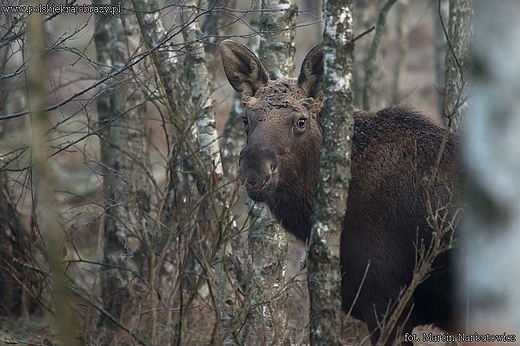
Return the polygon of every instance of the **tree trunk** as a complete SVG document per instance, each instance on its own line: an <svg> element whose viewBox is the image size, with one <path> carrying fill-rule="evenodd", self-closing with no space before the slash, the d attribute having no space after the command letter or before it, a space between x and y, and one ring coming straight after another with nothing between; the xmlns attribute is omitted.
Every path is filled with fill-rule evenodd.
<svg viewBox="0 0 520 346"><path fill-rule="evenodd" d="M260 40L259 55L271 79L276 79L285 76L291 76L294 74L295 34L298 7L294 0L262 0L262 11L260 17L260 29L261 33Z"/></svg>
<svg viewBox="0 0 520 346"><path fill-rule="evenodd" d="M382 38L386 31L388 13L391 8L396 2L398 0L387 0L379 12L375 28L374 38L369 49L366 61L365 70L363 92L363 109L368 110L381 108L384 104L377 103L382 101L385 102L388 97L376 97L381 93L379 88L374 88L373 84L375 80L381 80L381 78L377 78L376 72L381 69L377 68L385 64L378 62L378 57L380 57L379 51Z"/></svg>
<svg viewBox="0 0 520 346"><path fill-rule="evenodd" d="M49 270L52 283L52 289L54 316L62 344L74 346L78 344L76 332L77 323L72 310L72 294L68 285L65 271L66 267L61 256L64 237L63 224L59 219L61 215L55 197L56 190L58 185L50 170L49 159L49 140L50 124L48 116L43 112L47 99L47 86L45 56L47 49L45 45L47 39L44 27L44 14L35 13L27 18L27 32L24 58L28 67L26 84L28 93L31 121L27 122L29 136L32 140L31 157L31 174L33 186L33 217L34 227L37 227L45 243L45 259L49 264ZM30 6L37 6L37 1L31 1Z"/></svg>
<svg viewBox="0 0 520 346"><path fill-rule="evenodd" d="M356 53L354 57L353 79L354 103L357 107L361 108L363 104L363 94L366 62L372 39L373 31L355 42L355 47ZM376 23L379 10L383 4L383 0L355 0L353 5L354 9L354 32L358 35L374 28ZM381 68L375 74L377 79L381 80ZM376 63L375 65L376 69L380 65ZM373 92L378 92L378 90L373 90Z"/></svg>
<svg viewBox="0 0 520 346"><path fill-rule="evenodd" d="M286 303L287 295L285 291L286 260L288 248L286 234L273 217L268 208L263 205L252 204L250 215L251 221L248 237L251 256L251 263L252 267L248 274L247 283L247 297L249 301L249 309L244 334L244 344L249 345L283 345L289 343L286 331ZM294 0L262 0L262 11L260 17L260 30L262 34L260 38L259 56L272 79L276 79L282 76L288 76L294 74L294 55L295 51L294 42L297 13L297 6Z"/></svg>
<svg viewBox="0 0 520 346"><path fill-rule="evenodd" d="M197 169L200 175L199 192L203 199L198 212L198 228L199 236L207 235L207 239L200 243L203 247L200 252L207 255L211 267L206 268L204 272L210 278L209 284L215 286L217 293L215 300L217 319L213 332L213 343L218 344L232 344L231 335L228 331L234 306L237 301L228 279L234 277L233 273L228 273L232 256L230 242L231 218L225 211L229 210L227 203L226 189L221 188L223 173L222 162L214 113L212 108L211 89L206 60L207 55L202 42L200 38L202 34L197 17L200 11L194 0L188 0L184 12L184 23L188 23L183 30L183 35L186 45L187 58L185 62L187 74L187 84L191 85L191 91L186 112L194 117L198 143L196 161L200 160L200 165Z"/></svg>
<svg viewBox="0 0 520 346"><path fill-rule="evenodd" d="M231 14L236 5L237 0L210 0L208 6L208 11L205 15L205 20L201 26L201 30L203 34L204 40L207 44L205 46L207 71L208 70L210 74L214 73L216 69L218 69L220 62L218 50L219 47L218 42L223 34L224 28L229 28L233 17Z"/></svg>
<svg viewBox="0 0 520 346"><path fill-rule="evenodd" d="M30 233L23 224L8 186L8 176L6 167L0 163L0 280L0 315L18 317L27 316L31 314L38 315L42 312L42 306L44 287L49 287L49 279L43 275L44 271L36 259L42 255L32 238L37 236Z"/></svg>
<svg viewBox="0 0 520 346"><path fill-rule="evenodd" d="M113 77L104 92L104 99L99 100L101 151L101 161L104 177L103 192L105 200L104 237L104 266L101 272L102 299L105 311L118 322L123 317L132 317L130 301L132 283L136 276L141 276L145 253L143 250L148 248L149 228L148 214L150 210L150 184L144 164L147 156L147 142L145 138L145 122L143 118L143 99L135 76L139 74L138 65L128 68L139 47L139 30L135 16L123 13L113 16L109 22L104 20L97 22L106 27L97 29L97 39L98 57L109 60L113 71L127 70ZM106 327L107 320L103 317L99 322ZM124 3L122 7L128 7L128 3ZM123 315L124 308L127 312ZM105 341L109 342L110 336Z"/></svg>
<svg viewBox="0 0 520 346"><path fill-rule="evenodd" d="M410 5L409 0L400 0L397 4L396 13L397 11L396 26L396 41L397 51L391 90L390 101L391 104L398 104L403 100L404 96L405 83L406 79L407 65L408 41L409 26L408 22L409 10Z"/></svg>
<svg viewBox="0 0 520 346"><path fill-rule="evenodd" d="M207 298L204 287L211 292L216 288L217 294L211 294L214 303L217 323L214 324L213 342L218 344L231 342L228 331L234 305L237 301L231 288L230 281L236 286L230 263L232 257L229 244L231 221L227 206L227 195L223 186L223 173L221 156L212 105L210 80L208 66L215 59L205 52L199 20L201 10L194 0L185 1L181 10L181 22L185 57L182 66L174 52L179 51L169 40L158 13L155 1L147 0L134 0L134 7L137 11L144 37L166 99L170 118L165 120L173 124L173 140L168 170L170 179L168 183L165 203L161 211L160 241L157 250L159 254L157 266L166 263L176 264L156 268L169 276L161 280L162 295L178 298L181 304L179 317L176 323L176 342L182 342L191 316L189 307L200 294ZM219 20L213 18L205 27L215 35L219 30ZM181 287L174 285L178 291L172 294L167 285L181 278ZM212 6L220 6L218 1L213 1Z"/></svg>
<svg viewBox="0 0 520 346"><path fill-rule="evenodd" d="M473 11L472 0L449 0L449 21L447 31L445 34L447 39L445 65L444 96L442 111L444 121L446 124L451 121L453 130L459 130L463 128L463 117L461 116L463 109L467 102L469 91L468 81L469 77L472 57L471 45L473 38Z"/></svg>
<svg viewBox="0 0 520 346"><path fill-rule="evenodd" d="M340 241L344 214L346 210L350 179L351 151L353 131L352 78L353 44L352 1L334 0L324 0L323 11L325 19L324 40L324 104L321 114L321 120L323 131L323 144L321 152L320 171L310 239L308 277L311 303L310 315L311 345L342 345L343 313L341 309Z"/></svg>
<svg viewBox="0 0 520 346"><path fill-rule="evenodd" d="M458 285L461 306L458 310L464 322L461 330L471 333L503 333L520 335L520 278L518 274L520 270L520 156L520 105L518 92L520 88L520 45L511 43L520 41L520 8L516 0L493 2L485 0L475 0L475 29L474 58L476 65L474 77L474 92L467 118L464 156L469 180L469 203L461 245L464 251L459 258L459 265L464 277Z"/></svg>

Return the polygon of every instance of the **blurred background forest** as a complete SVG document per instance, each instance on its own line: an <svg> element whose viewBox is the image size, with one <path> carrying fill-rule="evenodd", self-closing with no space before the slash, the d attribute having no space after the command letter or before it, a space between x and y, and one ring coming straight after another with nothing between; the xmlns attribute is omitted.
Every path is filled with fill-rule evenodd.
<svg viewBox="0 0 520 346"><path fill-rule="evenodd" d="M127 345L270 344L274 339L281 343L300 344L308 342L308 313L304 245L292 239L253 240L247 231L266 221L248 210L252 207L235 182L238 154L245 141L240 113L240 100L228 84L222 70L217 44L230 37L254 49L266 64L274 63L273 74L294 74L306 53L323 38L321 2L309 0L291 1L165 1L137 0L108 3L102 0L92 0L92 5L122 7L113 14L47 13L39 31L36 15L3 11L0 17L0 340L8 344ZM441 114L459 111L467 76L454 77L458 102L450 109L443 98L447 73L448 0L355 1L353 5L355 46L354 79L355 107L375 109L394 103L408 104L441 121ZM350 343L366 341L366 330L353 320L346 325L345 337ZM263 265L261 252L274 244L274 255L284 254L275 265ZM1 6L29 6L22 0L4 0ZM29 111L38 99L44 111L40 116ZM33 66L39 66L40 77L39 84L30 77ZM269 53L282 51L290 60L283 62ZM67 5L83 5L72 0ZM43 91L33 85L46 85ZM373 38L380 34L380 44Z"/></svg>

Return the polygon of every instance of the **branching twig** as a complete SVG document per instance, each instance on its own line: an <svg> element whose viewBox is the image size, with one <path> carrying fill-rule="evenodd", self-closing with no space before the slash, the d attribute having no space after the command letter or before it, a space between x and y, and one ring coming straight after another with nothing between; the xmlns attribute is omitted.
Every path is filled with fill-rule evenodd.
<svg viewBox="0 0 520 346"><path fill-rule="evenodd" d="M426 177L421 185L424 194L424 198L428 221L432 229L432 237L428 249L425 249L423 239L417 239L416 250L416 264L411 283L400 294L393 312L387 320L383 321L380 336L376 345L381 346L386 344L397 325L413 294L419 285L427 279L432 271L434 262L438 256L452 248L453 232L457 222L458 210L453 210L451 219L447 220L439 215L439 211L443 210L447 210L454 207L451 200L447 202L447 205L434 209L432 202L432 197L431 192L435 183L440 165L451 131L451 121L446 128L435 162L433 166L433 171L430 176ZM450 238L446 239L448 235Z"/></svg>

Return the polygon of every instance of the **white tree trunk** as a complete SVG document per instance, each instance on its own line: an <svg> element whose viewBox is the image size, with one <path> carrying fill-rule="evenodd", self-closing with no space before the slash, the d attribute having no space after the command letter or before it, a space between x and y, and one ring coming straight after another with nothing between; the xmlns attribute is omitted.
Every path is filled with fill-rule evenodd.
<svg viewBox="0 0 520 346"><path fill-rule="evenodd" d="M342 345L343 314L341 305L340 238L342 230L343 219L346 209L350 181L351 151L353 132L352 76L353 28L352 1L324 0L323 11L325 20L323 52L324 64L324 103L321 115L323 138L320 163L320 171L316 196L316 202L313 213L309 249L308 281L310 296L310 337L312 345Z"/></svg>
<svg viewBox="0 0 520 346"><path fill-rule="evenodd" d="M230 237L230 220L224 211L228 209L226 203L225 189L220 188L223 175L222 161L211 96L211 87L206 60L206 55L203 43L200 39L202 35L198 18L201 10L195 0L186 0L183 12L183 21L187 24L183 30L183 35L187 54L185 64L187 68L187 82L191 88L186 111L187 115L195 121L193 132L196 138L198 151L194 161L198 165L197 170L201 176L198 184L199 192L203 198L198 214L198 238L205 233L205 229L209 229L210 233L201 243L201 253L205 255L216 253L217 258L213 259L208 256L212 268L206 268L202 271L209 277L209 284L214 284L218 293L215 300L217 312L217 322L214 328L214 342L221 344L233 344L231 333L227 333L233 312L233 307L237 301L229 281L234 276L227 272L229 260L232 256Z"/></svg>
<svg viewBox="0 0 520 346"><path fill-rule="evenodd" d="M144 163L147 157L146 124L143 118L143 98L136 78L140 73L141 63L129 68L140 46L140 34L136 19L133 15L119 14L112 17L107 22L104 17L98 23L96 41L97 56L104 62L108 62L112 72L127 69L113 77L107 85L102 89L103 93L98 102L98 108L100 121L101 157L101 164L103 171L103 192L105 204L104 225L104 257L103 261L106 265L101 268L101 284L103 304L106 312L117 321L128 317L123 311L131 309L134 303L131 298L132 280L137 273L141 274L146 254L142 251L149 237L150 183ZM99 325L109 325L105 340L109 343L112 325L105 321L104 314ZM125 2L122 6L128 6L130 2Z"/></svg>
<svg viewBox="0 0 520 346"><path fill-rule="evenodd" d="M467 129L464 154L470 183L469 204L462 246L464 251L459 261L464 280L459 284L461 303L469 302L469 308L460 309L464 314L466 331L483 333L490 332L520 335L520 143L520 28L520 6L517 0L506 0L498 2L479 0L475 2L475 84L472 105L467 117Z"/></svg>
<svg viewBox="0 0 520 346"><path fill-rule="evenodd" d="M251 269L248 273L247 284L247 297L250 308L244 334L244 344L249 345L267 344L272 345L283 345L288 343L286 327L286 299L285 286L286 260L288 248L287 238L285 232L274 218L268 208L264 205L253 204L250 212L251 224L248 234L251 258ZM292 76L294 71L294 57L295 49L294 45L295 27L297 16L297 6L295 0L262 0L262 11L260 17L260 30L262 34L260 38L259 55L271 78L275 79L284 76Z"/></svg>

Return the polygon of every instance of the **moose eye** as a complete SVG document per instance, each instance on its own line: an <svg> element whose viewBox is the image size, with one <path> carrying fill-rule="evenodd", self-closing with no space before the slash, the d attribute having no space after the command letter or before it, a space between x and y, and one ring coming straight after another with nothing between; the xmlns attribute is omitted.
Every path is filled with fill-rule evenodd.
<svg viewBox="0 0 520 346"><path fill-rule="evenodd" d="M244 124L244 126L248 126L248 118L246 116L242 116L242 120Z"/></svg>
<svg viewBox="0 0 520 346"><path fill-rule="evenodd" d="M305 127L306 123L306 120L308 119L304 118L300 118L297 122L297 126L301 128Z"/></svg>

